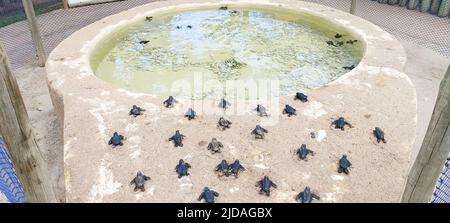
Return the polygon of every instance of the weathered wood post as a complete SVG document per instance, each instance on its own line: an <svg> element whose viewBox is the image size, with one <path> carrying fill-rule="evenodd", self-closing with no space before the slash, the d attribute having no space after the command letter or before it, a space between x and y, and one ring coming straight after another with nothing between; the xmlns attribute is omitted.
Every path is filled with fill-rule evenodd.
<svg viewBox="0 0 450 223"><path fill-rule="evenodd" d="M22 0L23 5L27 18L30 27L32 38L36 52L36 53L38 60L38 66L43 67L45 66L46 58L45 50L44 49L43 44L38 26L32 1L30 0Z"/></svg>
<svg viewBox="0 0 450 223"><path fill-rule="evenodd" d="M47 173L48 172L46 163L44 162L33 134L25 106L16 80L11 71L10 65L3 47L0 44L0 134L3 138L6 146L19 179L22 185L27 198L29 202L57 202L52 184L49 180Z"/></svg>
<svg viewBox="0 0 450 223"><path fill-rule="evenodd" d="M62 1L63 3L63 7L64 9L68 9L69 7L68 0L64 0Z"/></svg>
<svg viewBox="0 0 450 223"><path fill-rule="evenodd" d="M450 151L450 65L441 83L439 92L435 107L422 145L417 157L410 171L404 193L402 198L402 202L430 202L437 182Z"/></svg>
<svg viewBox="0 0 450 223"><path fill-rule="evenodd" d="M352 0L351 3L350 10L350 14L353 14L353 16L356 12L356 0Z"/></svg>

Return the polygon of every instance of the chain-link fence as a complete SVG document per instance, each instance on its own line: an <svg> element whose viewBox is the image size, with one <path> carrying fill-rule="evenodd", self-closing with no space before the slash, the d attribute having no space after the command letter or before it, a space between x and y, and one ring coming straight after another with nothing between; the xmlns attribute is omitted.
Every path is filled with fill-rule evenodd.
<svg viewBox="0 0 450 223"><path fill-rule="evenodd" d="M432 50L445 57L450 58L450 40L449 36L450 24L448 17L441 17L428 13L423 13L422 1L411 10L405 7L408 1L394 1L358 0L355 9L355 14L379 26L394 35L397 39L415 44ZM38 25L43 42L45 52L47 55L62 41L81 28L103 18L131 8L152 2L157 0L126 0L66 9L62 9L62 0L32 0L36 12ZM0 42L6 49L13 68L17 69L29 64L36 62L36 55L28 23L25 17L22 0L0 0ZM351 6L351 0L305 0L348 12ZM450 197L441 197L440 201L450 202ZM442 5L450 1L439 1ZM436 4L437 0L430 3ZM432 4L428 10L432 10ZM392 3L390 4L379 4L381 3Z"/></svg>

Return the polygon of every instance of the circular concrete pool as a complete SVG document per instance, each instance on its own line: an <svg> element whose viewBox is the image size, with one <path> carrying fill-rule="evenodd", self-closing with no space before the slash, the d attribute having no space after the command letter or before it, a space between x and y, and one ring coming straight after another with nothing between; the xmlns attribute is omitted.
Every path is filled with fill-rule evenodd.
<svg viewBox="0 0 450 223"><path fill-rule="evenodd" d="M400 202L411 160L411 151L415 138L416 114L416 98L415 87L403 70L406 60L406 55L400 43L381 28L356 16L317 4L293 0L245 0L223 1L196 0L154 2L107 17L79 30L66 39L50 53L46 66L50 95L61 126L64 143L64 176L67 202L195 202L206 185L220 193L217 202L296 202L295 196L309 186L321 198L320 202ZM194 101L191 97L175 97L179 101L171 109L164 106L167 95L163 88L154 87L151 83L173 87L171 83L194 76L194 89L215 88L206 75L204 84L196 88L196 70L210 75L211 80L221 83L220 79L224 74L226 84L231 81L244 92L260 88L263 81L251 82L268 74L277 88L266 88L267 92L281 92L277 95L264 98L253 97L249 100L227 98L231 104L226 111L217 105L223 94ZM238 159L246 169L238 178L218 177L214 169L222 159L232 162ZM278 186L269 197L260 194L254 184L266 175ZM138 171L152 178L145 183L146 192L134 191L130 183ZM189 176L179 178L174 169L180 158L192 165ZM304 144L316 153L306 161L299 160L294 151ZM346 154L352 164L349 175L338 172L339 159ZM123 146L112 148L108 143L114 131L126 137ZM212 154L206 147L213 137L223 143L222 153ZM353 126L344 131L334 128L330 123L342 116ZM173 142L168 140L177 129L185 136L184 146L175 148ZM258 124L269 130L264 139L255 139L251 132ZM373 134L375 126L383 129L388 143L378 143ZM135 117L128 115L133 104L147 109L142 116ZM221 116L232 122L231 128L224 131L216 127ZM268 108L269 117L259 117L255 110L258 103ZM295 101L292 93L302 90L308 97L308 102ZM296 109L296 115L291 116L281 113L287 104ZM184 116L190 107L197 111L197 118L190 120ZM347 41L354 39L359 42L335 47L336 41ZM190 79L175 85L184 87L192 84ZM244 22L256 22L252 25L232 21L240 18ZM219 19L231 20L227 25L220 25ZM354 69L347 71L342 67L355 65ZM152 21L144 21L147 16L153 16ZM335 38L336 33L343 34L341 38ZM217 10L228 5L227 10ZM215 29L208 29L210 23Z"/></svg>
<svg viewBox="0 0 450 223"><path fill-rule="evenodd" d="M233 6L232 4L219 7L209 7L187 10L174 10L148 15L149 18L126 26L101 40L92 54L91 62L94 72L99 78L131 91L164 95L204 97L214 93L206 92L202 95L193 95L194 89L189 92L177 92L174 86L181 80L192 86L196 75L201 75L203 83L214 79L224 84L229 80L278 80L280 84L280 95L289 95L301 90L316 88L333 81L356 66L361 61L363 44L346 30L320 17L283 8L257 5Z"/></svg>

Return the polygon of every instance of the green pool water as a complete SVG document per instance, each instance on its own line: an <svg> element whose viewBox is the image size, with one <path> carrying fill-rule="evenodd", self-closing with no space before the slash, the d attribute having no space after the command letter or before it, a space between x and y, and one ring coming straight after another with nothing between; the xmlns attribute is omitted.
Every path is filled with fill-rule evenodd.
<svg viewBox="0 0 450 223"><path fill-rule="evenodd" d="M342 67L358 64L362 56L363 47L360 41L350 45L345 41L356 39L343 29L335 26L323 19L309 15L274 7L249 7L228 7L227 11L216 8L193 9L150 15L154 18L150 21L140 21L115 31L99 43L91 57L91 65L96 75L101 79L131 91L163 95L186 96L196 98L202 98L212 95L211 90L198 92L198 86L193 83L204 83L203 89L212 86L211 82L224 84L231 80L262 81L279 81L279 94L284 95L292 94L298 91L319 87L334 80L348 71ZM327 40L344 41L345 44L339 47L327 45ZM335 39L335 33L343 34L343 38ZM178 90L180 86L185 87L189 86L191 90ZM146 44L139 43L147 40ZM193 89L197 87L197 94Z"/></svg>

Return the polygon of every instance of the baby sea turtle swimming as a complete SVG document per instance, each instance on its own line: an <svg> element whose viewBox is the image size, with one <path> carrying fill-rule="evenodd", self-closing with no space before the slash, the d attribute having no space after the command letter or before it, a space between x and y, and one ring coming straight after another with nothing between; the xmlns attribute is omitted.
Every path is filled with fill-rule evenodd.
<svg viewBox="0 0 450 223"><path fill-rule="evenodd" d="M308 96L303 93L299 92L297 92L295 96L294 100L299 100L304 103L307 102L308 102Z"/></svg>
<svg viewBox="0 0 450 223"><path fill-rule="evenodd" d="M267 112L265 107L259 104L258 103L256 110L259 116L263 117L264 116L268 116Z"/></svg>
<svg viewBox="0 0 450 223"><path fill-rule="evenodd" d="M337 39L341 38L344 36L342 34L336 33L334 37Z"/></svg>
<svg viewBox="0 0 450 223"><path fill-rule="evenodd" d="M124 140L124 136L121 135L116 132L114 132L113 135L109 141L108 144L114 146L112 147L119 146L123 146L123 142L122 141Z"/></svg>
<svg viewBox="0 0 450 223"><path fill-rule="evenodd" d="M191 108L190 107L186 113L185 112L185 117L189 118L187 119L189 120L194 119L196 116L196 112Z"/></svg>
<svg viewBox="0 0 450 223"><path fill-rule="evenodd" d="M144 45L146 44L150 41L147 40L143 40L138 43Z"/></svg>
<svg viewBox="0 0 450 223"><path fill-rule="evenodd" d="M200 196L199 195L198 201L202 201L200 200L204 199L206 203L215 203L215 197L218 197L219 195L219 193L215 191L210 189L207 187L205 187L203 191Z"/></svg>
<svg viewBox="0 0 450 223"><path fill-rule="evenodd" d="M344 42L342 41L336 41L335 46L343 46L344 44Z"/></svg>
<svg viewBox="0 0 450 223"><path fill-rule="evenodd" d="M183 27L179 26L176 26L176 29L181 29Z"/></svg>
<svg viewBox="0 0 450 223"><path fill-rule="evenodd" d="M269 133L267 132L269 131L259 125L256 125L255 129L250 133L254 135L255 135L255 139L264 139L265 133Z"/></svg>
<svg viewBox="0 0 450 223"><path fill-rule="evenodd" d="M330 46L335 46L334 42L332 40L329 40L325 42Z"/></svg>
<svg viewBox="0 0 450 223"><path fill-rule="evenodd" d="M168 108L173 107L175 103L179 102L173 98L175 97L171 96L168 96L170 97L164 101L163 104Z"/></svg>
<svg viewBox="0 0 450 223"><path fill-rule="evenodd" d="M353 44L359 41L357 40L349 40L345 42L348 44Z"/></svg>
<svg viewBox="0 0 450 223"><path fill-rule="evenodd" d="M302 203L311 203L313 199L320 200L320 197L313 193L311 191L309 187L306 187L303 192L301 192L297 195L296 200Z"/></svg>
<svg viewBox="0 0 450 223"><path fill-rule="evenodd" d="M296 115L296 109L289 105L285 105L285 107L283 111L283 114L287 114L288 116L289 117L293 115Z"/></svg>
<svg viewBox="0 0 450 223"><path fill-rule="evenodd" d="M212 140L208 145L207 147L209 151L210 149L213 154L217 153L221 153L221 149L223 148L223 144L215 138L212 138Z"/></svg>
<svg viewBox="0 0 450 223"><path fill-rule="evenodd" d="M351 128L354 127L351 124L346 121L345 120L343 117L341 117L339 118L332 123L334 126L335 124L335 128L338 129L342 129L340 130L344 131L344 126L347 125Z"/></svg>
<svg viewBox="0 0 450 223"><path fill-rule="evenodd" d="M176 132L173 136L169 138L169 141L174 141L174 146L177 147L183 147L183 145L182 141L185 137L185 136L181 134L179 130L176 130Z"/></svg>
<svg viewBox="0 0 450 223"><path fill-rule="evenodd" d="M378 127L376 127L375 130L372 131L377 139L378 144L381 140L384 143L388 142L385 140L384 133L382 129Z"/></svg>
<svg viewBox="0 0 450 223"><path fill-rule="evenodd" d="M184 176L189 176L189 175L188 171L190 167L191 169L191 165L187 163L182 159L180 159L178 164L175 169L175 170L178 174L178 178L182 178Z"/></svg>
<svg viewBox="0 0 450 223"><path fill-rule="evenodd" d="M224 176L224 175L228 177L230 173L229 171L230 167L230 166L226 160L222 160L220 164L216 166L215 171L216 172L217 172L222 175L219 176Z"/></svg>
<svg viewBox="0 0 450 223"><path fill-rule="evenodd" d="M140 191L145 192L145 188L144 186L146 181L151 180L151 178L147 176L146 176L140 171L138 171L136 177L129 183L132 185L134 184L135 186L134 191L142 190Z"/></svg>
<svg viewBox="0 0 450 223"><path fill-rule="evenodd" d="M142 112L146 110L135 105L134 104L129 112L129 115L134 115L132 116L136 117L143 114Z"/></svg>
<svg viewBox="0 0 450 223"><path fill-rule="evenodd" d="M355 67L355 65L350 65L352 66L344 66L343 68L346 70L353 70Z"/></svg>
<svg viewBox="0 0 450 223"><path fill-rule="evenodd" d="M153 16L147 16L146 15L145 20L149 22L153 20Z"/></svg>
<svg viewBox="0 0 450 223"><path fill-rule="evenodd" d="M187 25L187 28L192 29L192 25Z"/></svg>
<svg viewBox="0 0 450 223"><path fill-rule="evenodd" d="M340 173L344 172L345 174L349 174L349 168L351 165L350 161L348 160L346 155L343 155L341 159L339 161L338 173Z"/></svg>
<svg viewBox="0 0 450 223"><path fill-rule="evenodd" d="M229 168L229 172L230 174L235 176L237 178L240 171L245 171L245 168L241 165L239 160L235 160L235 162L230 165Z"/></svg>
<svg viewBox="0 0 450 223"><path fill-rule="evenodd" d="M225 110L232 104L224 99L221 99L221 102L219 103L219 107L223 108Z"/></svg>
<svg viewBox="0 0 450 223"><path fill-rule="evenodd" d="M277 188L277 185L270 180L268 176L264 176L262 180L258 181L256 184L257 187L260 187L260 194L265 194L266 196L270 196L270 191L271 187Z"/></svg>
<svg viewBox="0 0 450 223"><path fill-rule="evenodd" d="M225 119L226 118L221 117L219 120L217 125L221 130L225 130L226 129L231 127L229 126L233 123L231 122L230 121Z"/></svg>
<svg viewBox="0 0 450 223"><path fill-rule="evenodd" d="M298 150L297 148L296 154L298 155L299 159L307 161L307 156L310 154L314 156L314 151L310 150L306 147L306 144L302 144L300 148Z"/></svg>

